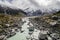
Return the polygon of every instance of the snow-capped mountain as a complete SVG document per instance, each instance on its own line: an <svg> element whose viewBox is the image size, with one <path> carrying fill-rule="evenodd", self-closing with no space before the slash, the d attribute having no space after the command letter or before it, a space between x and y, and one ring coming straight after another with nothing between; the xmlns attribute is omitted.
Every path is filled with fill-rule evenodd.
<svg viewBox="0 0 60 40"><path fill-rule="evenodd" d="M4 10L8 9L6 10L10 9L8 10L22 10L26 12L31 12L31 10L35 10L37 8L33 8L36 6L30 4L29 1L25 0L20 1L22 0L0 0L0 7L2 10L0 11ZM29 8L29 9L28 10L28 8ZM26 13L25 12L25 14L26 14Z"/></svg>
<svg viewBox="0 0 60 40"><path fill-rule="evenodd" d="M23 11L26 12L28 15L33 15L33 13L37 12L37 10L40 10L42 13L47 12L47 13L53 13L56 12L60 10L60 0L0 0L0 4L2 7L8 7L13 9L22 9ZM41 14L41 13L40 13ZM35 14L34 15L35 15Z"/></svg>
<svg viewBox="0 0 60 40"><path fill-rule="evenodd" d="M29 0L0 0L0 5L5 5L11 8L18 8L23 10L28 8L35 9L35 7L31 2L30 4Z"/></svg>

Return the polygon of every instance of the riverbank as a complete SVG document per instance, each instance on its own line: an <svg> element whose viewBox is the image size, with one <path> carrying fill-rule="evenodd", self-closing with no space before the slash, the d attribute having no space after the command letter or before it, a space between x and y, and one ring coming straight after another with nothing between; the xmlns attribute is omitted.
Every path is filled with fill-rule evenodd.
<svg viewBox="0 0 60 40"><path fill-rule="evenodd" d="M54 15L45 16L41 17L38 17L34 18L36 17L32 18L27 18L29 17L25 18L27 17L23 18L16 17L12 16L14 17L10 16L2 15L0 17L0 40L13 40L14 39L15 40L19 40L21 37L22 39L20 40L22 40L26 39L24 40L30 39L32 40L35 39L33 40L37 39L38 40L40 38L41 40L41 36L44 36L43 40L44 39L46 38L44 37L48 37L48 34L51 39L52 39L52 34L53 35L59 34L60 28L59 30L60 26L60 25L59 18L60 20L59 15L58 17L55 13ZM59 24L59 25L55 25L58 24ZM17 39L15 39L16 37ZM2 20L2 18L3 18L3 19ZM52 24L53 24L53 25L52 26ZM37 34L37 35L36 36L36 34ZM17 37L18 37L19 38L17 38ZM54 38L54 37L53 36L53 38ZM8 38L9 39L7 39L7 38ZM51 37L50 37L50 36L51 36Z"/></svg>
<svg viewBox="0 0 60 40"><path fill-rule="evenodd" d="M14 17L10 15L2 15L2 14L0 14L0 40L5 40L6 38L9 38L13 36L16 35L16 32L19 32L21 30L21 26L23 23L20 18L17 17ZM19 22L19 23L18 22ZM19 24L19 25L18 24Z"/></svg>

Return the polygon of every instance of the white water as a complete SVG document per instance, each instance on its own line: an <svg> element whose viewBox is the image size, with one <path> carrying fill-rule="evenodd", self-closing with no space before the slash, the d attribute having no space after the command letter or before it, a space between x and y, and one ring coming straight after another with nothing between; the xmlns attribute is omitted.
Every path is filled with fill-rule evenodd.
<svg viewBox="0 0 60 40"><path fill-rule="evenodd" d="M22 25L22 30L24 30L24 32L23 33L17 32L15 36L12 37L7 39L8 40L28 40L25 38L29 38L30 40L31 37L35 39L38 39L38 36L40 31L36 29L34 29L34 31L32 35L31 36L27 33L29 33L28 27L31 27L28 25L27 24L29 23L29 19L27 18L23 18L22 21L26 21L27 22ZM33 26L33 25L34 24L30 23L31 26Z"/></svg>
<svg viewBox="0 0 60 40"><path fill-rule="evenodd" d="M26 37L29 36L28 33L29 32L27 28L28 27L30 26L26 25L29 23L29 20L25 18L25 19L22 20L27 22L23 24L22 29L23 30L25 31L22 33L19 32L14 36L8 39L9 40L27 40Z"/></svg>
<svg viewBox="0 0 60 40"><path fill-rule="evenodd" d="M8 40L25 40L29 39L33 38L34 40L37 39L38 40L38 36L42 34L47 34L48 30L40 30L34 29L34 31L32 35L30 37L29 33L28 35L29 31L28 27L30 27L34 25L31 23L30 22L28 18L24 18L22 19L23 23L25 21L27 22L22 25L22 30L24 30L24 32L23 33L19 32L17 32L15 36L12 37L7 39ZM48 37L49 40L52 38ZM28 23L29 25L27 25ZM26 38L27 38L28 39L26 39ZM30 23L30 24L29 24L29 23Z"/></svg>

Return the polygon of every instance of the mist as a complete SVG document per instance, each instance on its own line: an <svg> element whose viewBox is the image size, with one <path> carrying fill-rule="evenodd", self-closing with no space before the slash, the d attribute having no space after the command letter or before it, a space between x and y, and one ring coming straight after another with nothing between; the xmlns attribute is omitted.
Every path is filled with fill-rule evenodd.
<svg viewBox="0 0 60 40"><path fill-rule="evenodd" d="M9 7L12 8L21 9L25 11L30 11L30 13L33 9L35 11L40 9L42 12L54 12L52 11L56 12L60 10L60 0L0 0L0 5L4 5Z"/></svg>

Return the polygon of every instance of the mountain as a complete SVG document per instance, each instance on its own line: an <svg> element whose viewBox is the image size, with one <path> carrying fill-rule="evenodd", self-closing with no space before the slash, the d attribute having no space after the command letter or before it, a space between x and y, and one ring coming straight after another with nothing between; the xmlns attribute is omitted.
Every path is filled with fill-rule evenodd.
<svg viewBox="0 0 60 40"><path fill-rule="evenodd" d="M16 15L20 14L25 16L26 14L26 12L22 11L24 10L18 9L13 9L7 6L8 7L4 6L2 7L0 4L0 14L7 14L12 15Z"/></svg>
<svg viewBox="0 0 60 40"><path fill-rule="evenodd" d="M0 9L2 6L2 9L0 11L3 12L2 10L6 10L7 8L7 13L10 11L14 10L13 13L19 12L17 11L19 10L24 10L22 11L26 13L23 13L28 16L33 16L40 15L45 13L49 13L49 14L57 12L60 10L60 1L58 0L0 0L0 7L1 5Z"/></svg>
<svg viewBox="0 0 60 40"><path fill-rule="evenodd" d="M0 0L0 11L1 13L7 13L7 14L16 14L22 11L23 12L23 14L27 15L28 14L28 12L31 12L31 10L33 10L32 7L29 6L29 2L27 1L26 0L24 1L24 0L21 1L21 0L18 0L16 1L16 0ZM30 9L28 10L28 8ZM18 3L17 3L18 2ZM23 3L24 3L24 4ZM23 4L23 5L22 5ZM29 7L30 7L30 8ZM34 7L33 7L34 8Z"/></svg>

